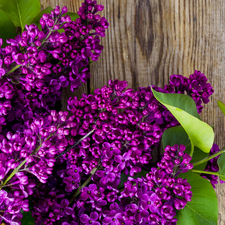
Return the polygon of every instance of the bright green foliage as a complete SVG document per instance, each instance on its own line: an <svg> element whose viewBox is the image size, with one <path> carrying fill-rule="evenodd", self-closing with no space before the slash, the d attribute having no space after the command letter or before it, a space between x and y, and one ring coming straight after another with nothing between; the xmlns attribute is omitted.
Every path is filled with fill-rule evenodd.
<svg viewBox="0 0 225 225"><path fill-rule="evenodd" d="M69 15L72 21L76 21L77 18L78 20L79 16L77 13L68 12L68 13L65 14L68 15Z"/></svg>
<svg viewBox="0 0 225 225"><path fill-rule="evenodd" d="M219 107L225 116L225 106L223 102L222 104L222 102L218 100L217 103Z"/></svg>
<svg viewBox="0 0 225 225"><path fill-rule="evenodd" d="M225 180L225 153L224 153L221 155L220 156L217 161L218 165L220 170L217 172L221 175L219 175L219 179L223 180L224 182Z"/></svg>
<svg viewBox="0 0 225 225"><path fill-rule="evenodd" d="M3 47L5 47L6 43L6 39L14 38L16 35L16 29L13 23L12 22L2 10L0 10L0 38L2 38L4 40L2 48Z"/></svg>
<svg viewBox="0 0 225 225"><path fill-rule="evenodd" d="M22 32L26 24L30 25L32 21L37 15L40 12L41 8L40 1L38 0L0 0L0 9L5 12L12 21L16 27L21 27L22 30Z"/></svg>
<svg viewBox="0 0 225 225"><path fill-rule="evenodd" d="M180 176L185 179L187 179L189 184L193 187L192 188L191 190L193 194L191 202L188 202L184 209L177 211L177 225L217 225L218 209L218 204L216 194L212 186L209 181L192 172L189 171L188 173L182 174Z"/></svg>
<svg viewBox="0 0 225 225"><path fill-rule="evenodd" d="M195 145L198 148L207 153L209 152L213 144L214 138L214 133L212 128L207 124L199 119L199 116L196 114L197 112L196 106L192 98L186 95L180 94L171 94L156 92L156 91L152 89L153 93L157 100L167 108L179 122L189 136L192 146L192 153Z"/></svg>

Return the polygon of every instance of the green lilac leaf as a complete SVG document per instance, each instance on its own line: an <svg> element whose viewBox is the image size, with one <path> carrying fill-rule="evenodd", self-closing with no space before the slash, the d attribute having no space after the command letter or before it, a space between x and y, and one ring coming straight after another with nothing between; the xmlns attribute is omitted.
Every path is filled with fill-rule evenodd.
<svg viewBox="0 0 225 225"><path fill-rule="evenodd" d="M200 117L197 111L197 109L196 105L194 101L190 96L182 94L170 93L164 93L158 92L153 89L152 90L152 91L155 97L158 101L164 105L166 104L173 107L177 108L178 111L184 111L197 118L200 120Z"/></svg>
<svg viewBox="0 0 225 225"><path fill-rule="evenodd" d="M23 214L23 217L21 221L21 225L34 225L35 223L34 218L32 216L31 211L27 211L29 212L25 212L21 213Z"/></svg>
<svg viewBox="0 0 225 225"><path fill-rule="evenodd" d="M40 30L42 30L41 26L39 22L41 18L43 15L43 14L52 13L50 12L54 10L50 7L48 7L42 11L33 19L32 23L33 25L33 23L37 25Z"/></svg>
<svg viewBox="0 0 225 225"><path fill-rule="evenodd" d="M217 103L218 106L224 115L225 115L225 104L218 100Z"/></svg>
<svg viewBox="0 0 225 225"><path fill-rule="evenodd" d="M177 225L217 225L218 209L218 203L216 194L211 184L208 180L203 178L196 174L190 171L179 176L183 178L187 179L192 188L191 190L193 194L191 201L192 202L188 202L184 209L177 211L177 216L176 214L177 221Z"/></svg>
<svg viewBox="0 0 225 225"><path fill-rule="evenodd" d="M191 142L192 148L195 146L207 153L209 152L212 147L214 139L214 133L212 128L207 124L199 119L199 115L196 114L197 112L196 106L193 99L190 97L186 95L180 94L173 94L161 93L156 91L152 89L152 91L156 99L168 109L179 122L189 136Z"/></svg>
<svg viewBox="0 0 225 225"><path fill-rule="evenodd" d="M220 155L217 161L218 167L219 165L219 169L218 173L221 175L219 175L219 179L223 180L224 182L225 180L225 153L224 153Z"/></svg>
<svg viewBox="0 0 225 225"><path fill-rule="evenodd" d="M72 21L76 21L77 18L78 20L79 16L77 13L69 12L64 15L69 15Z"/></svg>
<svg viewBox="0 0 225 225"><path fill-rule="evenodd" d="M13 23L12 22L2 10L0 10L0 38L2 38L4 42L3 43L2 47L5 47L6 45L6 39L11 39L15 38L16 34L16 29Z"/></svg>
<svg viewBox="0 0 225 225"><path fill-rule="evenodd" d="M40 12L41 8L40 1L38 0L0 0L0 9L6 13L7 15L12 21L16 27L21 27L22 31L23 30L26 24L30 25L32 21L37 15Z"/></svg>
<svg viewBox="0 0 225 225"><path fill-rule="evenodd" d="M93 95L94 95L94 90L95 90L93 86L90 93Z"/></svg>
<svg viewBox="0 0 225 225"><path fill-rule="evenodd" d="M185 152L189 154L190 153L191 145L190 138L189 140L188 136L183 127L171 127L164 131L162 138L163 150L168 145L172 146L176 144L181 145L181 144L186 146L186 148ZM206 153L200 150L199 148L195 147L194 149L194 153L192 157L191 163L194 163L199 161L209 156L209 153ZM194 167L194 169L199 170L204 170L206 166L207 162L203 163Z"/></svg>

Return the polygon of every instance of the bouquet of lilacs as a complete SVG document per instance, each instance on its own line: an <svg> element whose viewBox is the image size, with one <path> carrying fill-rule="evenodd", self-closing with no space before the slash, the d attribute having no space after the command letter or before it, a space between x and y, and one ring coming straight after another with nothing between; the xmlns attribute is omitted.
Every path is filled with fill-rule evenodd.
<svg viewBox="0 0 225 225"><path fill-rule="evenodd" d="M63 89L70 86L72 92L90 77L89 66L90 60L97 61L104 47L100 43L100 37L105 37L105 32L109 25L106 19L98 14L105 7L92 0L85 0L77 13L68 13L66 7L53 9L49 7L40 13L40 0L30 0L31 10L28 18L22 8L14 7L22 17L12 16L6 4L15 4L11 1L0 5L0 14L7 26L8 31L2 34L0 54L0 131L0 223L13 225L26 224L57 224L67 225L90 224L96 225L149 224L177 225L216 224L218 213L217 200L214 189L219 177L221 182L225 181L224 150L213 144L214 138L213 129L198 117L203 108L203 103L207 104L214 91L204 74L197 70L187 78L180 75L171 75L169 83L163 89L152 85L148 87L140 87L138 91L131 90L126 81L110 80L107 86L94 90L92 94L83 94L81 99L70 97L67 104L68 111L60 111L60 103ZM161 143L165 151L158 155L157 161L153 161L153 154L158 151ZM15 26L20 27L21 34L15 35ZM223 103L219 102L220 109L224 109Z"/></svg>

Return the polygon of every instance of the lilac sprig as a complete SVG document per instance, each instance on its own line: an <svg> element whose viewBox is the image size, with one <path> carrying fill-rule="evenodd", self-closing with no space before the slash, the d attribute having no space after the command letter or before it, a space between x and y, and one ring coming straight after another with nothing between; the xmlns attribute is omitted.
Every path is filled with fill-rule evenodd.
<svg viewBox="0 0 225 225"><path fill-rule="evenodd" d="M53 173L55 174L50 181L43 185L40 191L36 189L33 201L34 205L33 215L37 222L41 220L43 224L53 224L59 219L69 223L78 215L89 208L90 205L98 213L104 211L107 204L119 200L119 193L117 187L120 182L122 172L128 175L133 176L142 170L142 166L148 163L151 158L150 154L153 148L157 147L161 139L162 132L169 127L179 124L172 115L163 107L157 102L152 93L150 88L140 88L138 92L133 92L131 88L126 90L127 83L116 80L109 82L109 87L105 86L101 89L94 90L94 95L85 95L85 93L79 101L76 97L68 99L68 109L73 113L72 120L73 126L70 131L71 139L70 138L71 145L77 142L72 139L82 136L95 129L94 133L82 140L82 142L61 157L57 162L57 168ZM172 174L171 176L176 176L180 173L188 170L193 167L190 163L191 157L184 153L185 146L175 146L166 148L165 156L161 162L161 166L168 168L167 173ZM49 201L57 202L65 196L65 192L68 197L69 202L72 198L71 206L74 210L74 214L63 218L59 216L54 208L54 203L50 205L45 211L40 211L43 203L52 191L52 181L54 184L54 198ZM90 172L96 169L100 162L100 167L93 176ZM93 190L96 190L96 198L91 194ZM80 184L88 185L89 182L93 182L88 187ZM118 109L124 109L124 112L118 112ZM85 218L90 218L90 211ZM127 197L123 192L124 198ZM184 203L175 203L186 205ZM131 193L129 189L128 195Z"/></svg>
<svg viewBox="0 0 225 225"><path fill-rule="evenodd" d="M207 78L204 74L199 71L196 70L194 73L189 76L189 78L184 77L181 75L177 75L175 74L170 76L170 78L169 85L165 85L165 86L164 90L168 93L180 93L189 95L195 102L197 107L197 108L199 115L202 111L203 107L202 103L206 104L209 102L209 98L214 92L214 91L210 83L207 83L208 79Z"/></svg>
<svg viewBox="0 0 225 225"><path fill-rule="evenodd" d="M41 183L45 183L52 172L55 161L54 157L61 152L64 151L68 144L66 137L68 134L68 127L71 124L67 120L68 112L60 112L52 111L50 115L48 114L41 115L32 121L27 121L24 126L24 132L20 133L18 132L14 134L7 132L6 139L2 139L0 143L1 149L0 159L1 163L1 190L7 188L10 192L6 194L3 190L1 198L2 203L1 214L1 218L8 222L11 217L11 224L14 218L21 217L20 210L29 211L27 197L33 194L33 189L37 183L36 177Z"/></svg>
<svg viewBox="0 0 225 225"><path fill-rule="evenodd" d="M70 84L72 92L79 87L82 82L86 82L90 75L88 68L88 60L90 56L94 62L98 59L103 48L100 44L100 40L99 36L104 36L105 32L109 25L106 19L96 14L105 8L93 1L85 1L79 11L80 18L72 22L69 16L65 14L68 8L64 7L61 11L58 6L49 14L44 14L41 19L42 31L35 25L26 25L25 31L14 39L7 40L8 46L1 49L0 62L1 88L0 93L1 103L0 102L1 109L0 128L5 135L8 131L15 131L22 130L21 126L25 120L30 119L39 113L45 113L55 108L57 102L61 101L62 90ZM62 28L65 32L58 33Z"/></svg>
<svg viewBox="0 0 225 225"><path fill-rule="evenodd" d="M162 134L168 127L175 126L179 124L166 108L161 105L154 97L151 91L151 87L141 88L136 93L131 89L126 90L127 82L115 80L109 82L109 87L105 86L101 89L96 89L93 95L85 95L79 100L75 97L68 100L68 109L74 114L67 120L67 113L52 111L51 115L45 114L48 122L43 122L42 118L28 119L23 126L24 133L17 132L29 144L30 153L29 157L23 155L25 162L19 165L10 161L11 170L18 168L11 180L15 186L21 182L27 185L27 177L26 173L30 173L39 179L43 184L36 189L33 196L34 206L33 215L38 223L52 224L61 219L66 223L75 219L79 215L86 211L90 205L97 213L106 210L106 205L122 198L128 198L132 191L124 191L120 193L117 187L119 185L122 173L132 176L141 171L144 165L149 163L152 150L158 146L161 140ZM184 146L167 147L159 168L174 176L191 168L190 157L183 153ZM10 146L15 146L20 152L21 146L13 142L19 138L8 135L6 139L2 139L2 149L13 157ZM66 207L73 209L69 214L60 214L57 203L68 201L72 204ZM49 136L49 129L55 132L59 138L59 143L55 136ZM32 138L32 134L41 134L42 139ZM96 186L86 189L89 182ZM89 196L92 189L96 190L94 196ZM42 211L43 204L49 205ZM60 122L63 127L55 125ZM85 218L91 218L89 213ZM10 187L11 183L4 183ZM42 125L49 126L43 129ZM166 173L160 170L159 174ZM127 189L130 183L126 183ZM53 167L56 162L57 167ZM2 171L3 175L7 171ZM148 181L148 186L152 182ZM120 108L124 111L119 112ZM119 219L124 220L123 216ZM173 209L170 214L173 215Z"/></svg>

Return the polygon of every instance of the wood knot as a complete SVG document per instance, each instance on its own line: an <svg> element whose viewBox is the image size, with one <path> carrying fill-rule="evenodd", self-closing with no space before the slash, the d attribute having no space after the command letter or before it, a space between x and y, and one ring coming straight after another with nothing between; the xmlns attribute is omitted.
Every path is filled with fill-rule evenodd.
<svg viewBox="0 0 225 225"><path fill-rule="evenodd" d="M153 26L152 11L151 7L150 2L149 0L141 0L140 2L139 0L136 6L135 26L135 34L141 48L142 54L146 57L147 61L150 57L153 47L154 41Z"/></svg>

